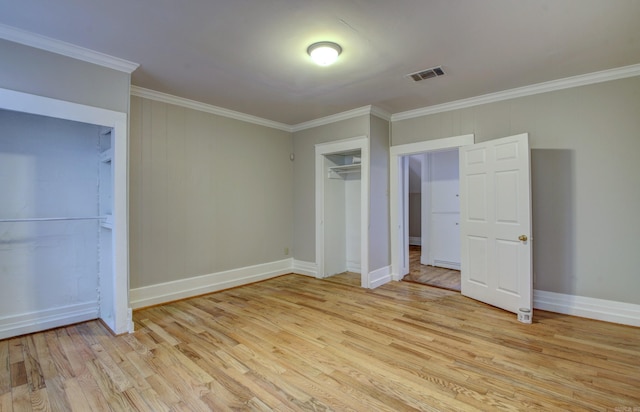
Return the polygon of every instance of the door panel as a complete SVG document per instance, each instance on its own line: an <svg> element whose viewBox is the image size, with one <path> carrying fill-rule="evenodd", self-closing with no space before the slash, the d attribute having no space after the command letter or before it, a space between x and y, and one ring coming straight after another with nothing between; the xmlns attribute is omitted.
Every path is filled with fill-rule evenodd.
<svg viewBox="0 0 640 412"><path fill-rule="evenodd" d="M532 310L532 267L530 175L530 163L527 133L463 147L460 150L461 220L461 258L462 294L515 313L521 308Z"/></svg>
<svg viewBox="0 0 640 412"><path fill-rule="evenodd" d="M468 214L468 218L470 221L481 222L486 222L487 220L486 198L487 192L486 175L470 175L461 177L467 181L466 205Z"/></svg>
<svg viewBox="0 0 640 412"><path fill-rule="evenodd" d="M488 263L487 258L488 254L487 247L487 237L471 236L466 236L466 245L468 268L466 272L468 277L468 281L484 287L488 286Z"/></svg>

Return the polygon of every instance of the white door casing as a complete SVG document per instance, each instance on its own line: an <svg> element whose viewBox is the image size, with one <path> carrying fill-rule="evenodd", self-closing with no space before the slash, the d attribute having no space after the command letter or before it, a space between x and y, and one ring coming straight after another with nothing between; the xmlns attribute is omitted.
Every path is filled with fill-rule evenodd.
<svg viewBox="0 0 640 412"><path fill-rule="evenodd" d="M403 243L409 245L409 161L408 157L403 157L401 160L401 175L402 181L401 190L403 213L402 233ZM408 274L410 270L409 263L409 248L407 246L404 251L401 262L400 276L404 276Z"/></svg>
<svg viewBox="0 0 640 412"><path fill-rule="evenodd" d="M461 266L461 287L463 295L515 313L522 309L532 310L532 257L530 169L530 155L527 133L504 138L497 139L460 148Z"/></svg>

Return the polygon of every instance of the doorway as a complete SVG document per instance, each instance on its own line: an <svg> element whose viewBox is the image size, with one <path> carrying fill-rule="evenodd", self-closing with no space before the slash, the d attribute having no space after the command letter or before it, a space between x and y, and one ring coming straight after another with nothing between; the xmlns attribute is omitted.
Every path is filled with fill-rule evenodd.
<svg viewBox="0 0 640 412"><path fill-rule="evenodd" d="M409 241L409 273L404 276L403 280L460 292L460 234L459 159L458 148L426 152L405 156L408 189L405 200L407 204Z"/></svg>
<svg viewBox="0 0 640 412"><path fill-rule="evenodd" d="M400 280L410 273L410 247L408 202L409 196L408 169L408 156L412 155L456 149L462 146L474 144L474 135L463 135L454 137L422 142L391 147L390 166L391 177L390 182L390 211L391 227L397 230L391 235L392 275L394 280ZM423 264L429 262L421 259ZM423 228L422 235L426 232Z"/></svg>
<svg viewBox="0 0 640 412"><path fill-rule="evenodd" d="M471 298L518 314L518 321L531 324L532 296L532 275L530 153L527 132L516 135L474 144L474 135L469 135L392 147L390 158L390 221L395 233L391 234L392 248L392 275L394 280L399 280L409 272L409 264L406 201L406 163L403 156L429 151L458 147L460 151L460 183L461 279L461 293Z"/></svg>

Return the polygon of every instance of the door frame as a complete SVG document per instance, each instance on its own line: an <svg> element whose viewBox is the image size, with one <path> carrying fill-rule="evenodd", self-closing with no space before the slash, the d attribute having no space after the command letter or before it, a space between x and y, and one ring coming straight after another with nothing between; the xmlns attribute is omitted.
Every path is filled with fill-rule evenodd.
<svg viewBox="0 0 640 412"><path fill-rule="evenodd" d="M45 97L0 88L0 109L45 116L103 126L113 129L113 202L112 275L100 281L100 288L109 289L108 295L113 297L112 301L100 303L100 318L116 335L133 331L128 293L129 288L128 225L128 182L127 178L128 146L127 114L126 113Z"/></svg>
<svg viewBox="0 0 640 412"><path fill-rule="evenodd" d="M463 135L394 146L390 147L390 219L391 251L392 279L398 281L402 279L408 272L409 265L408 260L408 237L406 223L406 204L404 183L406 174L405 162L401 161L404 156L433 151L457 148L475 143L474 134Z"/></svg>
<svg viewBox="0 0 640 412"><path fill-rule="evenodd" d="M325 155L360 149L361 153L361 188L360 211L361 215L360 230L361 254L361 287L370 288L369 265L368 259L369 255L369 139L366 135L342 140L316 144L315 149L315 194L316 216L316 278L324 278L325 256L324 239L325 235L324 224L325 217L324 213L325 183L327 172L325 168Z"/></svg>

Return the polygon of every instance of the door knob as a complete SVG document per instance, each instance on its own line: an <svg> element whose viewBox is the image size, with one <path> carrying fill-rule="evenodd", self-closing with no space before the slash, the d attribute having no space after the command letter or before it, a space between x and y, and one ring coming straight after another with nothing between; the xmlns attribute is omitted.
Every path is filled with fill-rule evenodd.
<svg viewBox="0 0 640 412"><path fill-rule="evenodd" d="M528 240L528 237L525 235L520 235L518 239L519 239L519 240L524 242Z"/></svg>

